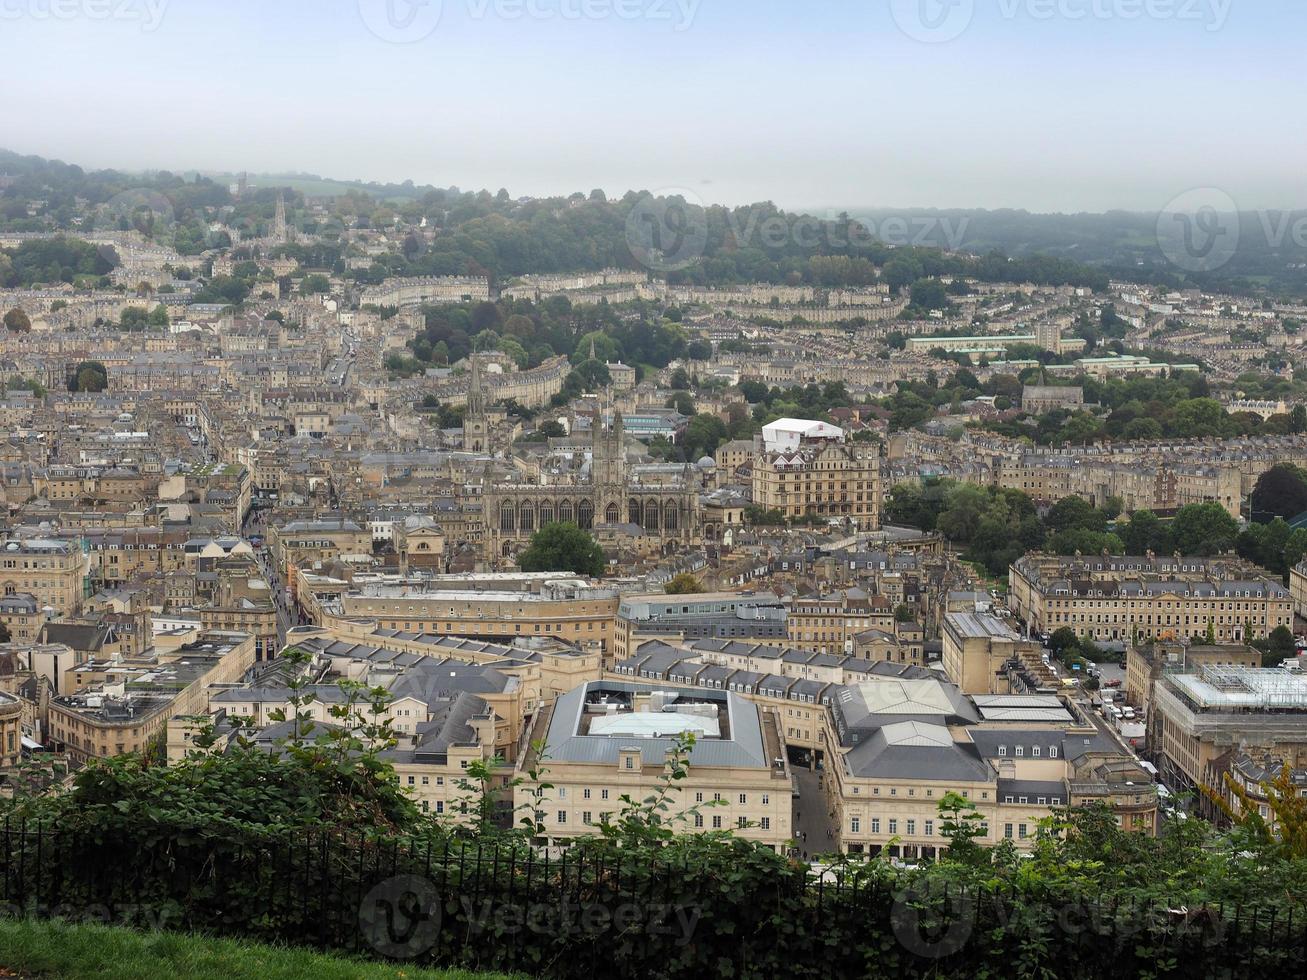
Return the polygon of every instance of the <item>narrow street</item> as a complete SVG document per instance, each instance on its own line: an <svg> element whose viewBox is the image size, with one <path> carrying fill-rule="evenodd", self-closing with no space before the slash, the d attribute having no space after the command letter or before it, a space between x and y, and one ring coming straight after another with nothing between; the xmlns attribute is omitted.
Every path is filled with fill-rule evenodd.
<svg viewBox="0 0 1307 980"><path fill-rule="evenodd" d="M834 829L821 783L825 773L811 771L804 767L792 766L791 770L797 780L800 796L793 799L793 818L794 836L800 857L810 860L819 855L833 851L835 846Z"/></svg>

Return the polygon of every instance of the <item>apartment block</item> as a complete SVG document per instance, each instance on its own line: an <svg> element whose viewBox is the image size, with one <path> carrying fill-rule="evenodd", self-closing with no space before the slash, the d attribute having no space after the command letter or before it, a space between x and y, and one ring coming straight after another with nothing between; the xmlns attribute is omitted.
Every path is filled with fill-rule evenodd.
<svg viewBox="0 0 1307 980"><path fill-rule="evenodd" d="M524 753L517 766L514 805L520 811L533 812L545 841L556 843L594 833L605 818L616 818L622 810L622 795L641 801L662 786L667 760L678 736L693 735L688 776L671 787L669 818L684 814L676 829L688 833L730 830L739 836L783 851L791 838L791 779L780 724L775 715L730 692L643 685L619 681L595 681L568 692L535 719L529 741L546 747L547 786L539 786L528 774L538 761L535 747Z"/></svg>
<svg viewBox="0 0 1307 980"><path fill-rule="evenodd" d="M1014 562L1009 573L1009 606L1032 630L1052 632L1065 627L1093 640L1202 639L1210 632L1217 642L1236 643L1263 638L1279 626L1293 627L1294 610L1290 592L1258 567L1238 559L1185 557L1178 558L1102 556L1094 558L1027 555Z"/></svg>
<svg viewBox="0 0 1307 980"><path fill-rule="evenodd" d="M759 441L753 461L752 486L754 504L762 509L779 511L787 520L821 518L850 521L862 530L876 530L880 525L881 483L879 446L846 442L844 430L823 423L789 419L770 424Z"/></svg>

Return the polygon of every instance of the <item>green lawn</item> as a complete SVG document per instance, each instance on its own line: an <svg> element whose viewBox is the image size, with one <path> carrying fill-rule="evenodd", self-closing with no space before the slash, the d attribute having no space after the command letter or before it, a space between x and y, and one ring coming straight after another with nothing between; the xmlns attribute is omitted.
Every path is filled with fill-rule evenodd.
<svg viewBox="0 0 1307 980"><path fill-rule="evenodd" d="M74 925L0 919L0 977L117 980L155 980L161 976L200 980L231 980L235 977L256 977L265 980L430 980L488 980L494 975L419 969L403 963L375 962L328 956L304 950L264 946L237 941L209 939L165 932L149 933L90 925Z"/></svg>

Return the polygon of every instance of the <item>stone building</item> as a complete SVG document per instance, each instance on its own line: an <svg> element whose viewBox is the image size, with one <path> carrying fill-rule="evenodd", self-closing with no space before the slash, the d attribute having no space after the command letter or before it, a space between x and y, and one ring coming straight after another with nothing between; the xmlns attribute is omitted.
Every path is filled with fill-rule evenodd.
<svg viewBox="0 0 1307 980"><path fill-rule="evenodd" d="M631 524L666 544L691 545L701 537L700 500L695 474L687 469L678 480L653 484L636 479L628 463L622 414L614 410L611 427L593 426L588 473L558 478L560 482L548 482L508 484L487 483L483 488L482 520L488 558L509 558L526 546L535 531L553 522L573 523L588 532L600 526Z"/></svg>

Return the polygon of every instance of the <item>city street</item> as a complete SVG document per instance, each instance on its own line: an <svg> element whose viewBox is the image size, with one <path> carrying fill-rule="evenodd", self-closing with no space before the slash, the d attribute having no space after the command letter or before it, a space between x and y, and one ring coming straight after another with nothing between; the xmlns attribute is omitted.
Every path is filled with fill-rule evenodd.
<svg viewBox="0 0 1307 980"><path fill-rule="evenodd" d="M792 766L791 770L797 779L800 796L794 800L794 814L793 823L796 845L801 856L810 860L818 855L831 852L835 846L834 832L821 782L825 774L821 772L813 772L804 767Z"/></svg>

